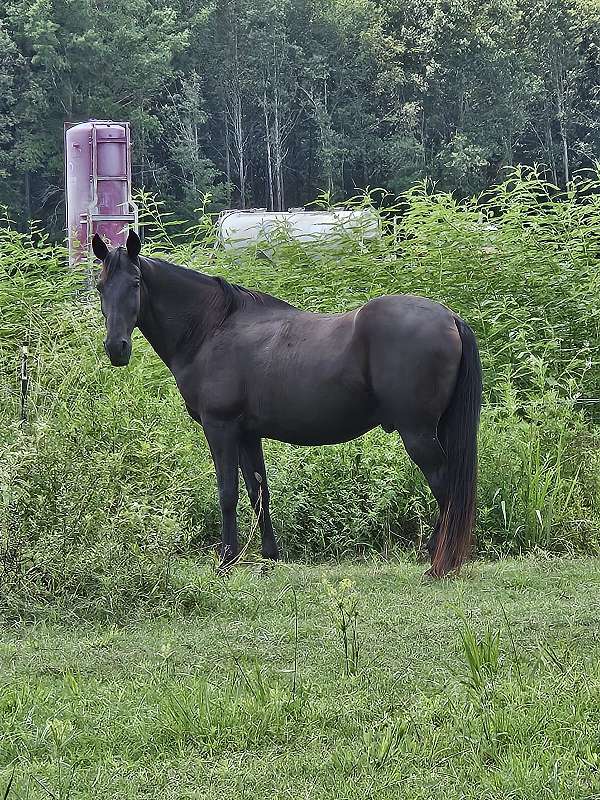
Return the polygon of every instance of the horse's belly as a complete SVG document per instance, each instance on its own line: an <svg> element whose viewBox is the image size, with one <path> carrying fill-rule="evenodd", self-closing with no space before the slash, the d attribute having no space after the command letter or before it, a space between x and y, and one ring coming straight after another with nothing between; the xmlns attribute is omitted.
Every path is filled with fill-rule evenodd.
<svg viewBox="0 0 600 800"><path fill-rule="evenodd" d="M376 409L367 392L341 393L335 392L295 393L291 390L286 398L280 395L278 403L267 402L259 414L251 415L248 421L248 427L261 436L293 444L306 445L318 445L339 443L356 438L378 424Z"/></svg>
<svg viewBox="0 0 600 800"><path fill-rule="evenodd" d="M324 427L315 425L313 429L307 428L301 431L292 428L269 426L259 432L262 437L276 440L291 444L311 446L334 444L348 441L359 437L378 424L376 420L367 422L363 420L362 424Z"/></svg>

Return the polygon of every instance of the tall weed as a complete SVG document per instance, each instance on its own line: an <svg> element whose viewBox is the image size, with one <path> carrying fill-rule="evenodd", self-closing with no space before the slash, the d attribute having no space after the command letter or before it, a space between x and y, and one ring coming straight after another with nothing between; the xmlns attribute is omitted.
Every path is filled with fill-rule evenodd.
<svg viewBox="0 0 600 800"><path fill-rule="evenodd" d="M600 274L594 241L600 237L600 185L596 175L578 179L567 196L559 196L534 173L518 170L486 196L461 202L420 184L382 215L382 240L366 244L358 239L324 250L282 239L266 259L258 247L231 254L215 246L213 221L201 211L197 226L184 228L150 197L143 197L147 252L278 295L311 311L339 311L356 307L379 293L419 293L448 304L476 328L484 365L485 401L481 427L478 542L481 554L519 552L537 547L559 551L597 551L600 538L600 454L597 416L600 394ZM187 416L170 375L139 334L134 334L134 355L129 370L112 370L102 351L103 324L96 299L81 294L82 274L67 269L64 249L51 244L39 228L20 235L5 218L0 225L0 562L4 605L77 597L90 604L100 597L110 611L140 597L151 601L168 587L168 569L182 555L199 555L217 540L219 515L212 463L200 429ZM298 448L268 441L266 451L275 521L286 556L311 559L420 546L436 513L429 489L396 438L376 429L359 440L328 448ZM30 345L29 423L19 425L19 370L21 344Z"/></svg>

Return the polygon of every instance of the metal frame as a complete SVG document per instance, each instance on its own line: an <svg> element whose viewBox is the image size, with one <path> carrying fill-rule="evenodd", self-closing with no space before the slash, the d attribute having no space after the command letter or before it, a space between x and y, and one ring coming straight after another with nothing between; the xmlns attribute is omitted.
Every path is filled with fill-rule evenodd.
<svg viewBox="0 0 600 800"><path fill-rule="evenodd" d="M87 210L80 215L80 223L86 223L86 247L89 254L93 233L94 223L105 221L124 222L132 226L135 232L139 234L139 212L137 204L131 199L132 189L131 143L130 122L115 122L111 120L94 120L89 120L92 124L90 139L91 159L91 170L90 181L92 185L92 196ZM125 176L98 176L98 145L96 124L121 126L125 128ZM97 213L98 201L98 182L103 180L120 180L126 182L128 199L125 204L128 208L128 213L111 215L102 215ZM63 133L64 167L65 181L65 202L66 218L68 222L68 196L66 191L67 173L67 148L66 134L69 129L80 123L65 122ZM72 246L67 223L67 246L71 260Z"/></svg>

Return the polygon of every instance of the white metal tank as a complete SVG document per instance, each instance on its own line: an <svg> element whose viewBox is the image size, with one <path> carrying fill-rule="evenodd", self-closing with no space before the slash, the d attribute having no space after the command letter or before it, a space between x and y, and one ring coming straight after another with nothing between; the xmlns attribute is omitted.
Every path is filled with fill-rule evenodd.
<svg viewBox="0 0 600 800"><path fill-rule="evenodd" d="M335 209L324 211L306 211L302 209L291 209L286 212L270 212L263 209L230 210L222 212L217 219L218 237L225 249L240 249L254 245L272 247L281 236L300 242L318 244L339 244L348 239L363 241L379 238L381 231L380 218L374 210L366 208L353 210Z"/></svg>

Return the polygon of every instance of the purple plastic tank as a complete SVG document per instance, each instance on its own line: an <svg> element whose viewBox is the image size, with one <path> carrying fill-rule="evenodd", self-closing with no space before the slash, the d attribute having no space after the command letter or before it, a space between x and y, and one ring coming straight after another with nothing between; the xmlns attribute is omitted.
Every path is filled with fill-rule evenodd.
<svg viewBox="0 0 600 800"><path fill-rule="evenodd" d="M96 231L114 246L124 245L131 225L138 231L138 219L137 208L131 197L131 144L129 123L93 120L77 124L66 123L64 134L67 237L70 265L89 258L91 239Z"/></svg>

